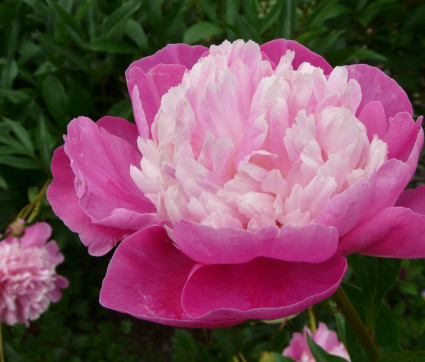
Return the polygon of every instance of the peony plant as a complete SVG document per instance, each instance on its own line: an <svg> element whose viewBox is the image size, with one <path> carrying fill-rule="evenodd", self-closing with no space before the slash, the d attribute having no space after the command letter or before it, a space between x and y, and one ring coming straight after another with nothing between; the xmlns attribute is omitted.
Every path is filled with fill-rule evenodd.
<svg viewBox="0 0 425 362"><path fill-rule="evenodd" d="M280 39L261 45L240 40L206 48L201 46L171 45L130 65L126 76L136 124L114 117L103 117L97 122L81 116L70 122L64 144L55 151L52 163L53 180L46 194L54 211L72 231L77 232L91 255L104 255L119 243L113 255L102 286L100 301L102 305L143 319L174 326L215 328L234 325L248 319L275 319L297 313L335 294L347 269L346 255L355 253L382 257L403 258L425 257L425 185L413 190L404 190L414 174L424 139L420 118L414 121L411 102L398 84L379 69L361 64L333 68L321 57L294 41Z"/></svg>

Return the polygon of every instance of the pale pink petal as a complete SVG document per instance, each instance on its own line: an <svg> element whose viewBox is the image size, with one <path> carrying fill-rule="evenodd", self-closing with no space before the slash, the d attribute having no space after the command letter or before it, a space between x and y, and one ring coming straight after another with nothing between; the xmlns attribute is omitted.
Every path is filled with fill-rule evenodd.
<svg viewBox="0 0 425 362"><path fill-rule="evenodd" d="M316 67L319 67L323 69L325 74L329 74L332 70L332 68L325 59L324 59L319 55L313 52L294 40L277 39L266 43L260 46L262 52L266 54L271 61L277 65L279 62L281 57L286 54L287 50L293 50L295 53L295 57L292 64L295 69L299 69L298 68L302 63L307 62L311 64Z"/></svg>
<svg viewBox="0 0 425 362"><path fill-rule="evenodd" d="M51 226L45 222L40 222L25 228L25 234L20 238L21 246L25 248L36 247L42 247L46 242L49 238L51 236L52 230Z"/></svg>
<svg viewBox="0 0 425 362"><path fill-rule="evenodd" d="M114 209L121 208L142 213L149 213L154 211L154 206L139 190L130 176L130 164L140 164L141 154L130 144L124 139L110 133L87 118L81 117L72 121L68 127L68 134L65 138L65 152L71 161L71 167L75 175L75 190L79 199L80 206L87 215L94 221L99 221L110 216Z"/></svg>
<svg viewBox="0 0 425 362"><path fill-rule="evenodd" d="M100 302L103 306L123 312L138 318L172 326L212 328L218 326L230 326L241 322L239 320L223 320L219 322L192 319L184 312L181 306L181 294L189 274L194 265L193 261L185 256L176 249L163 228L153 227L138 232L122 242L115 252L109 265L107 273L103 282L100 297Z"/></svg>
<svg viewBox="0 0 425 362"><path fill-rule="evenodd" d="M356 253L381 257L400 258L425 258L425 215L416 213L407 208L399 207L390 207L382 211L356 228L355 228L343 238L340 244L340 249L342 253L347 254ZM424 202L425 198L421 194L421 201Z"/></svg>
<svg viewBox="0 0 425 362"><path fill-rule="evenodd" d="M295 314L328 297L336 291L346 271L347 266L346 260L337 252L332 258L325 262L317 264L284 262L274 259L258 258L243 264L195 266L183 291L182 302L183 308L188 315L195 318L234 319L276 319L285 316Z"/></svg>
<svg viewBox="0 0 425 362"><path fill-rule="evenodd" d="M335 228L328 228L318 224L313 224L298 228L287 226L279 230L273 227L264 228L255 233L240 229L227 227L215 228L183 220L174 224L174 231L175 243L182 252L192 259L202 264L235 264L248 262L257 257L261 256L285 261L319 263L328 259L336 252L338 245L338 235Z"/></svg>
<svg viewBox="0 0 425 362"><path fill-rule="evenodd" d="M380 101L384 109L386 118L394 117L398 112L407 112L412 116L412 106L404 90L398 85L396 81L391 78L377 68L364 64L357 64L353 65L347 66L349 77L349 79L354 79L360 84L362 96L362 99L357 111L356 115L359 115L362 110L369 102L376 101Z"/></svg>
<svg viewBox="0 0 425 362"><path fill-rule="evenodd" d="M91 220L81 209L77 195L74 188L74 181L75 177L70 166L70 161L64 151L64 146L60 146L54 153L51 167L54 178L47 191L47 198L51 205L53 210L58 217L62 219L66 226L73 231L78 233L84 245L88 246L88 250L91 255L99 256L105 254L110 250L127 234L131 234L133 231L120 228L120 229L93 224Z"/></svg>
<svg viewBox="0 0 425 362"><path fill-rule="evenodd" d="M371 143L374 135L377 135L381 140L386 133L388 125L384 110L381 102L377 101L371 101L363 107L358 117L361 122L366 126L367 130L368 138Z"/></svg>

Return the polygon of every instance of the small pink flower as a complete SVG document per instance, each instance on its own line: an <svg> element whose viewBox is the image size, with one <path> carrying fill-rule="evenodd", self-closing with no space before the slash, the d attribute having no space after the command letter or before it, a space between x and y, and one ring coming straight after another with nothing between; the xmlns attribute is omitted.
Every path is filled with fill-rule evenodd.
<svg viewBox="0 0 425 362"><path fill-rule="evenodd" d="M26 228L24 235L19 239L10 235L0 242L0 321L10 325L21 323L28 325L30 321L37 319L49 306L51 302L57 302L61 297L61 289L68 287L67 279L57 274L55 269L64 259L55 241L46 242L51 234L51 228L45 221Z"/></svg>
<svg viewBox="0 0 425 362"><path fill-rule="evenodd" d="M294 359L298 362L316 362L308 346L307 339L307 333L311 336L314 341L327 352L333 355L338 356L350 361L349 356L345 347L338 339L337 333L328 329L324 323L319 323L319 326L316 332L312 333L306 326L303 333L294 333L289 345L283 352L283 355Z"/></svg>
<svg viewBox="0 0 425 362"><path fill-rule="evenodd" d="M95 123L82 116L69 123L64 145L56 150L52 163L53 180L47 195L55 212L70 228L78 233L92 255L103 255L123 240L113 255L99 299L103 305L145 319L176 326L209 327L233 325L250 318L273 319L296 313L334 294L346 270L345 254L358 253L387 257L425 257L425 187L403 191L415 170L424 138L420 120L413 120L411 105L404 91L379 69L361 65L332 68L325 60L296 42L280 39L261 45L241 40L207 48L180 44L169 45L152 56L133 62L126 74L136 125L119 118L106 117Z"/></svg>

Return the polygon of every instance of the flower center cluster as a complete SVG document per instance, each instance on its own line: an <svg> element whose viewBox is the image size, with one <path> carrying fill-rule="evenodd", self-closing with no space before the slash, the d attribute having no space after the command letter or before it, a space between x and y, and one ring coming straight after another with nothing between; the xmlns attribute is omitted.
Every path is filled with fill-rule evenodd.
<svg viewBox="0 0 425 362"><path fill-rule="evenodd" d="M377 170L387 159L388 149L386 143L376 136L369 142L366 128L355 116L361 97L361 88L355 80L348 80L348 71L343 67L336 67L329 76L325 76L323 70L305 62L295 71L292 66L294 52L288 50L274 70L269 60L264 60L258 45L252 42L235 41L211 47L209 55L201 59L184 76L180 85L171 89L163 96L160 108L151 127L152 139L139 138L138 143L143 156L140 167L131 166L131 175L136 184L156 206L159 216L168 224L183 219L215 227L228 226L256 230L264 226L305 225L313 222L332 197L342 192L362 178Z"/></svg>

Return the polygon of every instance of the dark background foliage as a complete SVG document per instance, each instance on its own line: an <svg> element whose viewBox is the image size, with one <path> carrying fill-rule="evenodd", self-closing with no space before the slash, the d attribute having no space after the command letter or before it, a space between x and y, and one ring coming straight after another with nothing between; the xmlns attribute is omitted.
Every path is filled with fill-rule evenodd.
<svg viewBox="0 0 425 362"><path fill-rule="evenodd" d="M68 123L74 117L84 115L96 120L107 114L132 119L132 111L126 87L124 71L132 61L151 54L169 43L210 44L241 38L263 43L276 38L294 39L326 58L333 66L361 62L377 66L395 78L406 91L412 101L416 115L425 114L425 33L423 26L425 4L420 0L264 0L154 0L132 1L100 0L7 0L0 3L0 228L3 232L23 206L32 201L46 180L51 177L49 168L53 150L60 145ZM258 360L264 351L281 352L288 342L292 331L301 331L307 320L306 313L286 322L285 328L279 323L248 322L231 329L220 329L213 332L177 329L142 321L104 309L98 303L99 288L111 254L101 258L89 257L77 237L56 218L47 202L43 201L37 219L48 221L53 226L54 235L67 259L58 270L70 280L70 287L64 292L64 298L27 329L23 325L4 329L6 357L11 361L183 361ZM400 344L404 348L423 348L425 337L420 337L424 329L425 303L421 296L425 281L422 261L404 261L400 273L396 272L397 282L381 308L378 300L379 318L391 321L380 344L389 352L395 352ZM328 304L315 307L317 318L326 322L335 329L336 325ZM351 290L354 299L368 290L350 272L347 279L361 288ZM423 157L412 184L425 183ZM274 357L263 354L263 360Z"/></svg>

